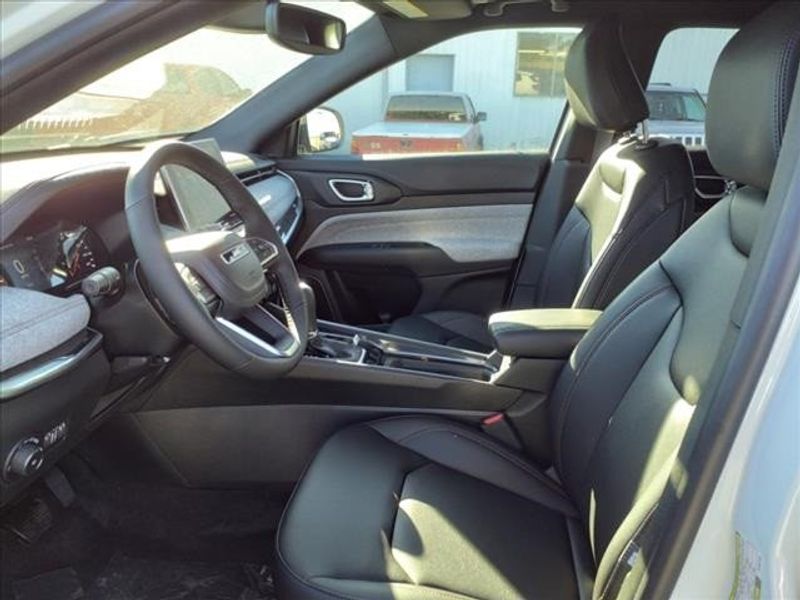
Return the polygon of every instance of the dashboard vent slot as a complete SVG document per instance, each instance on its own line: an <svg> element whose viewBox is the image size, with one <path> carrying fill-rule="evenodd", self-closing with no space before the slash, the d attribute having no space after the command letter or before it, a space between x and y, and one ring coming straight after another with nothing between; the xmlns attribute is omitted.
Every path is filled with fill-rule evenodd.
<svg viewBox="0 0 800 600"><path fill-rule="evenodd" d="M268 179L276 174L277 168L273 165L270 166L262 167L252 170L245 171L236 175L247 186L253 185L261 181Z"/></svg>

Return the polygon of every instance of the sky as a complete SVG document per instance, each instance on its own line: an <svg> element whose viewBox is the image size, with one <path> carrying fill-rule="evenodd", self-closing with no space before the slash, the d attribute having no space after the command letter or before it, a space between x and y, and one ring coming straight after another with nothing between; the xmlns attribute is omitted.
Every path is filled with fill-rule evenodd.
<svg viewBox="0 0 800 600"><path fill-rule="evenodd" d="M311 57L281 47L270 40L265 33L239 33L209 28L205 28L189 34L134 61L84 88L84 92L138 98L146 98L164 83L163 64L168 63L181 63L215 66L230 75L241 86L255 93ZM352 31L373 13L354 2L344 2L336 0L311 0L303 2L293 2L337 15L347 23L348 31Z"/></svg>

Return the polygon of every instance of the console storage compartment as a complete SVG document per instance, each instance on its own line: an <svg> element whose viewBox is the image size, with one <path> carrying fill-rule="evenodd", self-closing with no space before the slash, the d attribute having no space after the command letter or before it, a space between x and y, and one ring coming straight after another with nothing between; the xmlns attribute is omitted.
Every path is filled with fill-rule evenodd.
<svg viewBox="0 0 800 600"><path fill-rule="evenodd" d="M578 343L600 315L601 311L585 309L530 309L500 312L493 314L489 320L489 329L497 350L500 354L521 358L552 359L566 359Z"/></svg>
<svg viewBox="0 0 800 600"><path fill-rule="evenodd" d="M334 350L341 347L343 340L349 340L348 348L339 355L335 354L324 357L334 360L406 370L421 373L429 373L488 382L497 371L500 365L500 357L495 355L486 355L457 348L448 347L395 336L378 331L356 328L342 324L320 321L320 342L316 347Z"/></svg>

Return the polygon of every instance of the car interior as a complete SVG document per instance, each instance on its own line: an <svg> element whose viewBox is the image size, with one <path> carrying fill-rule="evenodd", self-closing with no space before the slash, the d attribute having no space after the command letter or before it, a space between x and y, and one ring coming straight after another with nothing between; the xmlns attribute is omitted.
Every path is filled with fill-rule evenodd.
<svg viewBox="0 0 800 600"><path fill-rule="evenodd" d="M15 599L323 599L660 598L670 595L741 419L792 281L796 282L800 128L800 3L790 1L444 0L358 2L371 16L352 31L318 4L247 0L225 3L109 3L44 36L31 63L4 57L2 140L11 149L13 128L114 69L203 27L268 37L307 59L203 128L153 140L118 140L90 147L3 150L0 165L0 557L0 596ZM458 35L523 26L579 29L564 58L565 101L552 145L544 150L363 157L297 151L311 145L309 112L381 69ZM646 90L661 42L675 28L703 26L736 29L716 61L709 84L704 148L649 135Z"/></svg>

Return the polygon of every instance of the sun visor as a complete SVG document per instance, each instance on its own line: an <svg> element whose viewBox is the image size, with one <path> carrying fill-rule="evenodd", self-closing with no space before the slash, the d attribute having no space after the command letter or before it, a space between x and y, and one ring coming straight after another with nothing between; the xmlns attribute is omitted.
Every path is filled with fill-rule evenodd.
<svg viewBox="0 0 800 600"><path fill-rule="evenodd" d="M468 0L381 0L380 5L390 13L409 19L420 20L441 20L465 18L472 15L472 6ZM375 3L370 2L373 8Z"/></svg>

